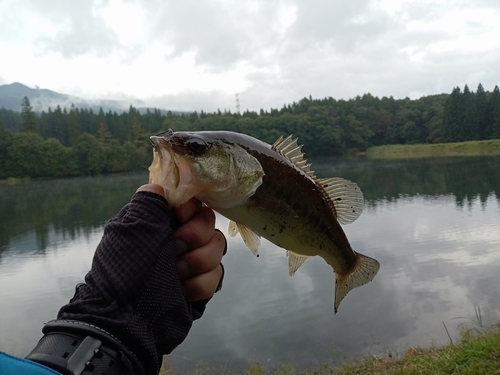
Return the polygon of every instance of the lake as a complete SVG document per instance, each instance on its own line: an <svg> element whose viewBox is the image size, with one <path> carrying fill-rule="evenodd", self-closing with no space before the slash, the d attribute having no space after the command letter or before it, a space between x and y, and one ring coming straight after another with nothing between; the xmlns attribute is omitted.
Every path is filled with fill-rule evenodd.
<svg viewBox="0 0 500 375"><path fill-rule="evenodd" d="M500 157L457 157L386 161L359 159L331 158L311 160L318 177L340 176L357 182L365 194L365 209L356 222L343 227L354 250L378 259L381 269L373 282L351 291L341 304L337 315L333 314L334 273L322 258L310 258L290 279L285 251L264 240L260 258L254 257L239 237L228 239L228 252L224 259L226 273L223 289L211 301L203 318L195 323L187 340L167 358L169 365L180 373L201 366L239 371L255 361L269 368L286 362L299 368L338 363L362 354L401 351L412 345L446 344L449 340L443 321L454 341L459 337L460 324L473 325L475 310L479 305L485 324L497 322L500 317ZM93 253L102 235L103 226L130 198L137 187L147 181L147 173L26 182L12 186L0 185L0 350L22 356L31 350L41 335L42 324L56 316L58 309L72 297L75 285L82 280L90 266ZM226 234L228 220L218 216L218 225Z"/></svg>

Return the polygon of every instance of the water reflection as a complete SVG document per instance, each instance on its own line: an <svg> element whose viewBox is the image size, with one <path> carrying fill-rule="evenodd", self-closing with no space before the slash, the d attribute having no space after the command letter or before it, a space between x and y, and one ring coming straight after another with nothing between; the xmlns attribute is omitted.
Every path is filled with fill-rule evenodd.
<svg viewBox="0 0 500 375"><path fill-rule="evenodd" d="M169 361L177 368L190 368L201 359L219 366L243 366L250 360L274 364L282 362L303 366L336 361L354 355L369 352L380 353L388 348L403 349L406 345L425 344L432 342L445 343L448 339L441 321L456 317L473 315L474 305L480 305L488 317L493 319L500 309L500 295L498 269L500 265L500 212L493 197L486 200L486 210L478 198L470 204L471 211L457 211L453 197L440 197L440 204L431 205L424 196L394 202L380 201L377 209L361 216L355 224L345 227L354 249L369 254L379 260L383 267L373 282L352 291L343 303L337 315L332 314L334 276L328 266L320 259L309 259L292 279L286 278L287 266L284 252L271 245L265 245L260 259L254 259L242 245L231 246L232 251L227 257L228 278L233 280L216 299L217 304L209 310L209 323L196 325L186 345L180 348ZM456 327L461 321L448 321L447 325L455 338L457 336ZM479 227L486 237L475 236L469 241L464 233L473 233Z"/></svg>
<svg viewBox="0 0 500 375"><path fill-rule="evenodd" d="M299 367L335 361L367 352L382 352L389 348L401 349L408 345L446 342L448 338L442 324L444 320L453 336L457 336L456 326L462 322L450 318L474 315L474 305L480 305L486 321L500 318L500 193L500 158L447 159L397 162L328 160L314 164L318 176L341 176L358 182L367 197L365 211L355 223L344 227L354 249L379 260L382 266L374 281L349 293L343 302L337 315L333 315L334 274L322 259L310 258L292 279L288 277L288 266L284 251L265 241L260 258L255 258L239 238L229 238L229 253L225 256L226 276L223 291L215 296L202 320L196 322L186 342L169 357L170 364L177 370L191 370L202 363L236 370L246 367L249 361L257 361L270 366L287 361ZM20 355L26 354L39 337L42 323L54 317L59 307L71 297L74 285L81 280L88 269L93 252L102 234L102 224L114 215L146 178L146 174L38 182L12 187L0 187L0 330L0 349ZM218 226L227 229L227 220L218 216Z"/></svg>
<svg viewBox="0 0 500 375"><path fill-rule="evenodd" d="M140 174L124 174L100 177L85 177L56 180L42 180L10 186L0 185L0 255L9 246L10 241L34 241L34 243L26 243L17 248L17 252L43 251L53 240L49 237L55 233L61 235L61 241L73 240L82 234L87 235L95 229L99 228L110 218L116 214L117 209L126 203L137 187L146 182L148 178L146 173Z"/></svg>
<svg viewBox="0 0 500 375"><path fill-rule="evenodd" d="M335 159L318 159L313 165L318 176L340 176L356 182L362 188L368 206L376 205L379 200L396 200L407 197L420 196L436 197L453 195L458 206L468 205L478 196L484 205L491 193L500 201L500 157L451 157L449 158L431 158L408 160L396 160L382 161L366 159L345 160L338 162L334 162Z"/></svg>

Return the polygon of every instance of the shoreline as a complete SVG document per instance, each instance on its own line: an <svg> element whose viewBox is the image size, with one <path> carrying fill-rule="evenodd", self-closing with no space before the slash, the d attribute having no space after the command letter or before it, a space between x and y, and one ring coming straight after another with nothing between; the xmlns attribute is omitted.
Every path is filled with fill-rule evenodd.
<svg viewBox="0 0 500 375"><path fill-rule="evenodd" d="M309 369L299 370L287 365L281 365L269 370L258 363L251 363L243 373L245 375L409 375L432 374L442 375L457 374L482 375L487 374L500 374L500 323L487 329L482 327L464 328L459 342L451 342L443 346L431 345L427 347L417 346L408 348L405 352L393 354L389 351L385 356L368 355L358 359L352 359L339 366L334 367L327 364L319 364ZM241 374L241 372L227 372L212 368L206 368L202 366L193 373L197 375L208 375L221 374L230 375ZM158 375L182 375L166 367L163 367Z"/></svg>
<svg viewBox="0 0 500 375"><path fill-rule="evenodd" d="M437 157L460 156L491 156L500 155L500 139L494 139L492 140L459 142L447 143L425 144L401 145L402 144L392 145L386 145L371 147L366 150L366 157L373 159L401 159L414 158Z"/></svg>

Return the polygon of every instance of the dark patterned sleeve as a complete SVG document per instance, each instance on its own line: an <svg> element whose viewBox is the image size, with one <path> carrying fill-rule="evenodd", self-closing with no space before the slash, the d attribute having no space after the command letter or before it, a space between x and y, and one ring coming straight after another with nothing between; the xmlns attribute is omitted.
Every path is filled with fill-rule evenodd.
<svg viewBox="0 0 500 375"><path fill-rule="evenodd" d="M100 327L115 336L122 342L138 357L145 368L147 374L157 374L163 355L169 353L184 340L192 324L193 314L182 293L180 281L177 273L173 239L172 235L174 218L166 200L156 194L148 192L138 192L132 199L105 227L103 236L94 256L91 269L85 278L85 283L77 286L75 294L68 304L59 309L58 319L79 321Z"/></svg>

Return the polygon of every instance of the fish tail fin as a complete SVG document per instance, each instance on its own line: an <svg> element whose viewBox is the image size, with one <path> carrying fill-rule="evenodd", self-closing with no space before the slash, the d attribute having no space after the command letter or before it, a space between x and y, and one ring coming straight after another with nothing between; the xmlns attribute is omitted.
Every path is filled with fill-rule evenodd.
<svg viewBox="0 0 500 375"><path fill-rule="evenodd" d="M363 285L373 280L373 279L379 271L380 265L378 261L374 259L359 253L356 253L356 264L352 271L343 275L336 272L335 300L334 305L334 310L336 314L341 301L352 289Z"/></svg>

